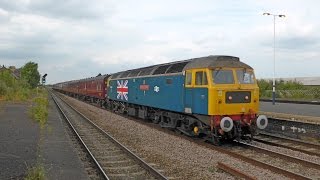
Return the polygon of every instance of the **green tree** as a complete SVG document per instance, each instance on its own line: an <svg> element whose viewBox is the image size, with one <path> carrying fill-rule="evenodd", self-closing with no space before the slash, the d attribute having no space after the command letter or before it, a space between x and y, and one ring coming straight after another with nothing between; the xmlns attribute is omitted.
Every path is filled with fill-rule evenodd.
<svg viewBox="0 0 320 180"><path fill-rule="evenodd" d="M40 79L40 75L38 71L38 64L33 62L27 62L21 69L21 78L25 80L32 88L35 88L38 84Z"/></svg>

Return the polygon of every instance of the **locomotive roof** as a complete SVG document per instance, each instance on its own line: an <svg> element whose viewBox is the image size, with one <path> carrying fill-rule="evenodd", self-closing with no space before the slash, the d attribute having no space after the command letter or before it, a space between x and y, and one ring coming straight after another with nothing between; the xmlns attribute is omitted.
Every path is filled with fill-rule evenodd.
<svg viewBox="0 0 320 180"><path fill-rule="evenodd" d="M193 69L202 68L217 68L221 67L238 68L242 68L253 69L250 66L240 61L238 57L230 56L206 56L208 57L203 57L191 59L191 61L185 66L183 70Z"/></svg>
<svg viewBox="0 0 320 180"><path fill-rule="evenodd" d="M181 73L181 72L189 69L206 68L232 67L234 67L252 69L250 66L240 61L238 57L230 56L225 56L217 55L215 56L211 55L211 56L196 58L180 61L173 62L162 64L155 65L142 68L134 69L115 73L111 75L111 79L122 78L133 77L153 75L167 74L176 73Z"/></svg>

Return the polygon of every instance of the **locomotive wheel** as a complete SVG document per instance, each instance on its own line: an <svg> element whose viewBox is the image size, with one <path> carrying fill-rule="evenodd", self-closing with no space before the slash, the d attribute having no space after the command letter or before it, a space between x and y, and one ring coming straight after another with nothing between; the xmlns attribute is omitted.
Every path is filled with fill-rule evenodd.
<svg viewBox="0 0 320 180"><path fill-rule="evenodd" d="M160 121L160 117L162 116L156 115L155 115L153 119L152 117L152 122L156 124L158 124Z"/></svg>
<svg viewBox="0 0 320 180"><path fill-rule="evenodd" d="M221 144L221 139L218 137L214 135L213 135L212 139L212 143L217 146L220 146Z"/></svg>

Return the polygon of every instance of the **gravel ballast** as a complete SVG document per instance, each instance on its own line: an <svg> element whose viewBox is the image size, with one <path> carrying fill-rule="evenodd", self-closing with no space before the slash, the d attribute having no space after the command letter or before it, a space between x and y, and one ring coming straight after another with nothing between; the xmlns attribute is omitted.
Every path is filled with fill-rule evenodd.
<svg viewBox="0 0 320 180"><path fill-rule="evenodd" d="M259 179L288 179L285 177L274 173L254 166L208 148L202 147L194 143L176 136L155 129L108 111L93 106L69 97L65 96L64 97L67 101L103 129L115 137L115 138L149 163L155 164L155 168L163 170L163 174L174 179L216 179L220 178L227 179L234 179L234 177L216 168L217 164L219 161L231 166Z"/></svg>

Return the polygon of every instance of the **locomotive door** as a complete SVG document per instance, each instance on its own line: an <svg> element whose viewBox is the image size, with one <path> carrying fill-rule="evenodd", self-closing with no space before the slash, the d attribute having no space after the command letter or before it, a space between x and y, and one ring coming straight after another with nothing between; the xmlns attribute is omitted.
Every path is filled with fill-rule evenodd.
<svg viewBox="0 0 320 180"><path fill-rule="evenodd" d="M193 102L192 104L193 95L192 78L193 80L192 76L192 72L191 71L187 71L186 73L185 80L185 107L184 111L187 113L192 113L192 108L193 110L192 106Z"/></svg>
<svg viewBox="0 0 320 180"><path fill-rule="evenodd" d="M191 72L193 73L187 71L186 73L185 90L185 112L187 113L204 114L208 114L208 84L206 72L205 70L198 70L200 71Z"/></svg>

